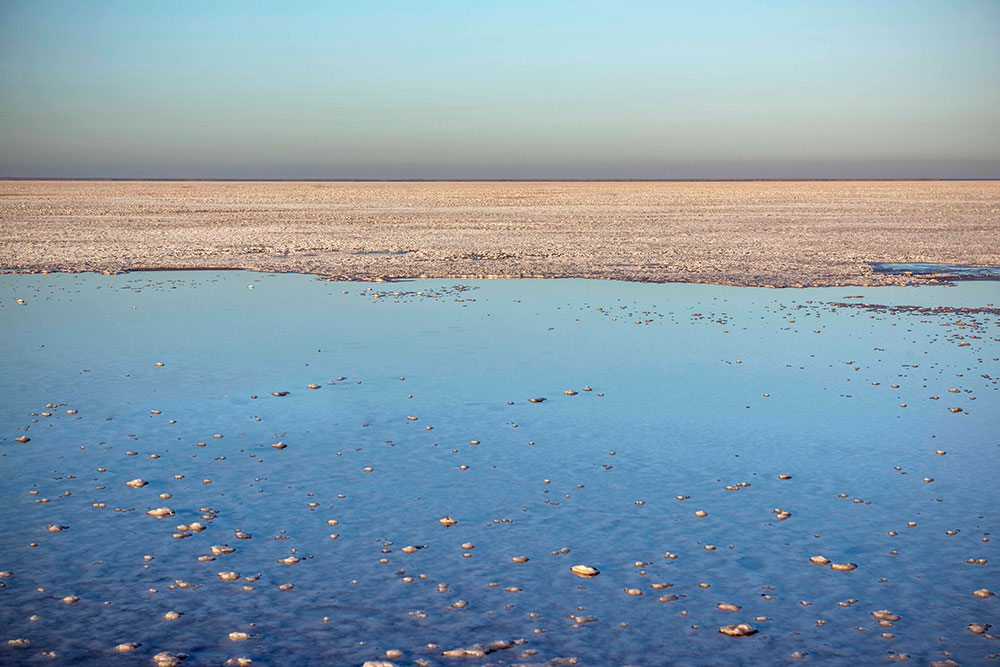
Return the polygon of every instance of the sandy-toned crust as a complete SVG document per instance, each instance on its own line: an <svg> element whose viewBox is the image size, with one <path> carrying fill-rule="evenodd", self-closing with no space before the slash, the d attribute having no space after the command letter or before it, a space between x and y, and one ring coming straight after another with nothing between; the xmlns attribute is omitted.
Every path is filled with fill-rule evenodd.
<svg viewBox="0 0 1000 667"><path fill-rule="evenodd" d="M893 181L817 182L292 182L0 181L0 270L116 272L145 269L235 268L265 271L309 273L351 279L526 277L572 277L784 287L822 285L895 285L915 282L914 277L874 274L868 262L928 262L1000 265L1000 182Z"/></svg>

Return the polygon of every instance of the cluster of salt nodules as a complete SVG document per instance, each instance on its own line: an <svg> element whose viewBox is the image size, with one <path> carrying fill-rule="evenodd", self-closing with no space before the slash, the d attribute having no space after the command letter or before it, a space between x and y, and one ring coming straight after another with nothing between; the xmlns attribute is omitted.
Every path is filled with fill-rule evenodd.
<svg viewBox="0 0 1000 667"><path fill-rule="evenodd" d="M857 569L857 564L848 562L844 563L835 563L824 556L820 555L810 557L810 561L814 564L819 565L830 565L830 569L837 571L851 571Z"/></svg>

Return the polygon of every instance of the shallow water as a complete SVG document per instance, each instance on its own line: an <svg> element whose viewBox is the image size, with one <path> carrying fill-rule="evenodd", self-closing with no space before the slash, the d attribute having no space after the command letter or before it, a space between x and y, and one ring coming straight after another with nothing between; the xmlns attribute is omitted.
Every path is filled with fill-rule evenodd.
<svg viewBox="0 0 1000 667"><path fill-rule="evenodd" d="M218 664L243 655L259 664L358 665L398 648L397 664L543 664L571 656L588 665L796 664L795 651L824 664L877 664L906 653L917 665L947 659L978 665L1000 652L1000 643L968 631L969 623L1000 625L1000 600L971 594L1000 584L992 532L1000 503L999 315L994 311L904 310L900 306L988 309L1000 304L997 282L972 282L950 287L781 290L586 281L421 281L387 284L323 282L307 276L223 271L119 275L7 275L0 277L0 363L5 381L0 408L0 571L1 663L150 664L158 651L188 654L185 664ZM442 651L502 640L514 645L481 658L448 658ZM723 636L719 626L747 622L759 631L750 637ZM844 573L810 563L815 554L858 567ZM892 627L879 627L870 613L885 608L901 617ZM591 564L601 575L585 580L570 573L574 564ZM195 521L208 528L179 540L177 526ZM199 563L214 545L229 545L237 551ZM165 505L176 515L158 520L145 512ZM216 573L230 571L257 581L222 581ZM121 642L141 642L132 654L114 652ZM742 606L736 613L717 609L720 601ZM137 477L150 483L139 489L124 484Z"/></svg>
<svg viewBox="0 0 1000 667"><path fill-rule="evenodd" d="M874 273L895 274L947 274L960 279L980 279L995 280L1000 277L1000 267L988 266L974 266L959 264L910 263L872 263Z"/></svg>

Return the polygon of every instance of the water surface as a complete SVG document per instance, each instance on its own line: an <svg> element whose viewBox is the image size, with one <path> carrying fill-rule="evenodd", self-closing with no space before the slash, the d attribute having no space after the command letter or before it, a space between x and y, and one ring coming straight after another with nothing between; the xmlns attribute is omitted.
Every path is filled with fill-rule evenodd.
<svg viewBox="0 0 1000 667"><path fill-rule="evenodd" d="M918 275L939 274L946 274L957 279L969 280L976 279L995 280L1000 278L1000 267L990 266L973 266L961 264L913 263L872 263L873 271L877 273L904 275L914 274Z"/></svg>
<svg viewBox="0 0 1000 667"><path fill-rule="evenodd" d="M997 643L967 630L970 623L999 625L998 598L972 595L1000 584L992 532L1000 503L997 282L970 282L951 287L778 290L596 281L418 281L390 284L323 282L307 276L224 271L119 275L7 275L0 278L2 401L0 405L0 570L12 572L0 590L0 639L31 639L29 647L0 646L0 663L149 664L160 651L187 654L186 665L212 665L243 655L259 664L358 665L400 649L399 665L549 664L571 657L586 665L797 664L797 653L824 664L879 664L908 655L917 665L945 659L977 665L998 652ZM512 645L479 658L448 658L443 651L499 641ZM747 622L758 631L748 638L721 635L720 626ZM843 572L809 562L817 554L858 568ZM881 627L870 613L886 608L901 619ZM601 575L582 580L569 568L589 564ZM230 545L236 551L205 560L213 545ZM168 506L175 516L158 519L145 512ZM114 652L121 642L142 643L133 653Z"/></svg>

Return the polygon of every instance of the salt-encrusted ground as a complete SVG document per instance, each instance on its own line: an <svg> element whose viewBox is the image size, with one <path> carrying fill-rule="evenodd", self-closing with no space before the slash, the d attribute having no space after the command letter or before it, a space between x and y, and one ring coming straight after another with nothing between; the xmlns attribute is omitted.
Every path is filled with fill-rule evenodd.
<svg viewBox="0 0 1000 667"><path fill-rule="evenodd" d="M121 272L136 269L209 267L313 273L355 279L422 277L573 277L764 286L908 284L912 277L872 274L869 261L1000 264L1000 182L887 181L830 182L204 182L90 181L0 181L0 270Z"/></svg>

